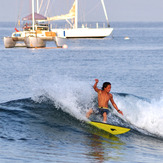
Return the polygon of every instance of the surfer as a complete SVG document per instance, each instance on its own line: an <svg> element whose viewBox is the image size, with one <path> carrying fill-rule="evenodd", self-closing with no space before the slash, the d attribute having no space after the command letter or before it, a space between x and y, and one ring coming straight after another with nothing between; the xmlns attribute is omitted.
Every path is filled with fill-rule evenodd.
<svg viewBox="0 0 163 163"><path fill-rule="evenodd" d="M87 112L86 116L88 119L90 115L94 112L96 113L96 112L100 113L103 117L103 122L106 123L107 121L107 115L109 111L108 103L109 101L110 100L113 106L117 111L119 113L123 115L123 112L119 110L116 104L113 99L113 95L110 93L111 87L111 83L107 82L104 82L103 85L102 89L98 89L97 86L97 85L99 81L98 79L95 79L95 83L93 87L94 89L98 94L98 106L97 110L93 110L92 108Z"/></svg>

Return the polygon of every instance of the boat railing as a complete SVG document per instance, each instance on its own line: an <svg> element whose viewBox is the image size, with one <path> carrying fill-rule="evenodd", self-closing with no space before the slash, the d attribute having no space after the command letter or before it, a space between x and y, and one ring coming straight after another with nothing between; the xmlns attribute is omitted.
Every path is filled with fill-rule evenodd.
<svg viewBox="0 0 163 163"><path fill-rule="evenodd" d="M96 23L92 22L94 23L84 23L86 24L82 23L79 23L78 28L106 28L106 26L107 28L106 23L100 22L102 23ZM53 26L51 27L52 29L54 25L54 30L55 29L73 29L73 27L72 27L68 24L53 24Z"/></svg>

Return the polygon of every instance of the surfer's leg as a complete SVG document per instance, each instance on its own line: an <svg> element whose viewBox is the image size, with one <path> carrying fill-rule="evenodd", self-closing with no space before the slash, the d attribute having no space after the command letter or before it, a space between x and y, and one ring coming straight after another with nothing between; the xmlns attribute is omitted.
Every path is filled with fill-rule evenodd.
<svg viewBox="0 0 163 163"><path fill-rule="evenodd" d="M103 114L103 122L106 123L107 121L107 113L105 111Z"/></svg>
<svg viewBox="0 0 163 163"><path fill-rule="evenodd" d="M93 112L93 109L91 107L87 113L86 112L86 116L88 119Z"/></svg>

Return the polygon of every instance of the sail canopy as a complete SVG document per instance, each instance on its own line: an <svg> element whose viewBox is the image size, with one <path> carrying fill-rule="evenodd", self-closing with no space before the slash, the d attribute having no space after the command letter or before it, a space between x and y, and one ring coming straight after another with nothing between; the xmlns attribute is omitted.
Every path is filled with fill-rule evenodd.
<svg viewBox="0 0 163 163"><path fill-rule="evenodd" d="M75 18L75 10L76 4L74 1L73 5L68 14L62 15L51 17L47 17L48 22L49 21L56 20L63 20Z"/></svg>
<svg viewBox="0 0 163 163"><path fill-rule="evenodd" d="M37 13L34 13L34 16L35 20L47 20L47 18ZM28 20L32 20L32 14L31 14L27 16L22 19L23 21Z"/></svg>

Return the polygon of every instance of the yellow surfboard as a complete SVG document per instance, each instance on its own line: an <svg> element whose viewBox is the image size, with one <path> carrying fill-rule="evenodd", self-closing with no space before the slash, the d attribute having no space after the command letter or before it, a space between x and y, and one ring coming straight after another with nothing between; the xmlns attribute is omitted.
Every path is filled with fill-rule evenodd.
<svg viewBox="0 0 163 163"><path fill-rule="evenodd" d="M131 130L128 128L121 127L112 125L105 123L99 122L89 121L88 123L98 128L110 133L114 135L123 134L129 131Z"/></svg>

